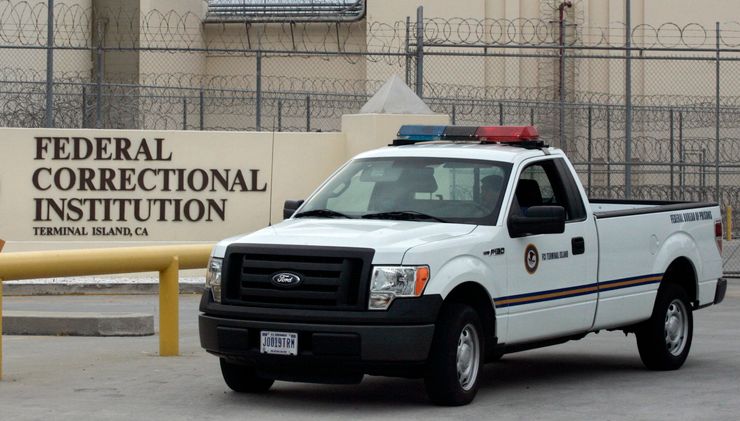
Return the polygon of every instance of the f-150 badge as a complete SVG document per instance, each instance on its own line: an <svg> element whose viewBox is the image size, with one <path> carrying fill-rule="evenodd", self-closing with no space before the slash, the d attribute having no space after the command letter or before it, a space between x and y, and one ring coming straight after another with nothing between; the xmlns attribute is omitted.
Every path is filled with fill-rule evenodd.
<svg viewBox="0 0 740 421"><path fill-rule="evenodd" d="M539 260L539 254L537 248L533 244L529 244L525 249L524 258L525 268L529 274L534 274L538 268Z"/></svg>

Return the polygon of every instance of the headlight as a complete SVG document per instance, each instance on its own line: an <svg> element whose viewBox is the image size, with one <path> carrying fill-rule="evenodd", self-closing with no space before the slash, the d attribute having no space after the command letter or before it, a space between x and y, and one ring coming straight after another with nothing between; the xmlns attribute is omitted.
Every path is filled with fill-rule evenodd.
<svg viewBox="0 0 740 421"><path fill-rule="evenodd" d="M210 288L211 290L214 301L220 303L221 301L221 285L222 263L223 259L219 258L215 258L211 257L208 264L205 284L206 288Z"/></svg>
<svg viewBox="0 0 740 421"><path fill-rule="evenodd" d="M421 295L425 286L429 279L429 266L376 266L373 271L370 289L369 309L374 310L386 310L396 297L413 297Z"/></svg>

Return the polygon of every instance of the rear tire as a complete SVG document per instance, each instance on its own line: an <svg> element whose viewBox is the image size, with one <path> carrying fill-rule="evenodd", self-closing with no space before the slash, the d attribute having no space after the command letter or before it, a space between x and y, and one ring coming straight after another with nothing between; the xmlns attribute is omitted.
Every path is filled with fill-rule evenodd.
<svg viewBox="0 0 740 421"><path fill-rule="evenodd" d="M268 379L258 376L254 367L231 363L220 357L221 372L226 383L233 391L241 393L263 393L269 390L274 382L274 379Z"/></svg>
<svg viewBox="0 0 740 421"><path fill-rule="evenodd" d="M640 325L636 330L637 344L642 362L649 370L675 370L681 367L689 354L693 333L693 322L692 309L687 295L684 289L674 284L664 284L659 289L653 311L650 319Z"/></svg>
<svg viewBox="0 0 740 421"><path fill-rule="evenodd" d="M474 309L467 305L458 303L450 303L444 307L440 315L430 353L425 382L427 393L431 401L435 404L445 406L458 406L467 404L473 400L478 390L480 373L483 366L485 351L485 340L479 315Z"/></svg>

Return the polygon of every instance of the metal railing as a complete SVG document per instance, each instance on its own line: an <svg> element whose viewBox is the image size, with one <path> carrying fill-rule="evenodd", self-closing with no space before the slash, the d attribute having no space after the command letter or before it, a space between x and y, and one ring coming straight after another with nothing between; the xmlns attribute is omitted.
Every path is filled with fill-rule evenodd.
<svg viewBox="0 0 740 421"><path fill-rule="evenodd" d="M366 15L366 0L315 0L267 1L263 0L255 1L211 0L208 4L206 23L282 22L291 23L303 21L318 22L348 22L360 20Z"/></svg>
<svg viewBox="0 0 740 421"><path fill-rule="evenodd" d="M0 379L2 379L2 283L6 281L55 277L83 276L157 271L159 276L159 356L179 356L179 285L178 270L183 269L194 269L205 268L212 248L211 243L203 245L185 245L71 250L55 251L19 252L0 254ZM0 239L0 251L3 246Z"/></svg>

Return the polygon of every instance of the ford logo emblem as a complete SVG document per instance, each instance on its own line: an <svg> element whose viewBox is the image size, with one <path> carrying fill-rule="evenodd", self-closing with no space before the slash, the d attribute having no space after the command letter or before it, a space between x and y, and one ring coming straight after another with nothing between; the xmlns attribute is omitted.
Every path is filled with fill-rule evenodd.
<svg viewBox="0 0 740 421"><path fill-rule="evenodd" d="M286 272L281 272L273 275L271 279L271 283L276 286L281 287L293 287L297 286L302 283L303 279L298 275L294 273Z"/></svg>

